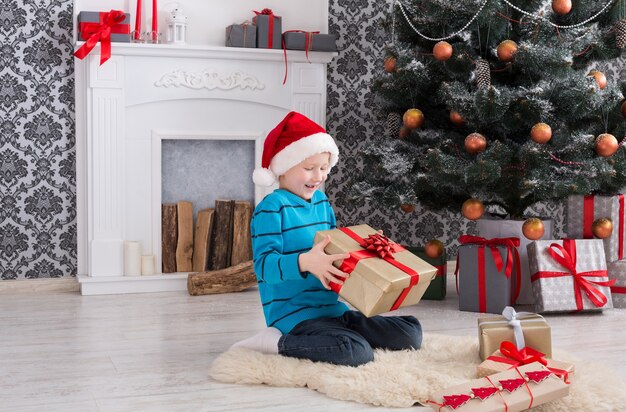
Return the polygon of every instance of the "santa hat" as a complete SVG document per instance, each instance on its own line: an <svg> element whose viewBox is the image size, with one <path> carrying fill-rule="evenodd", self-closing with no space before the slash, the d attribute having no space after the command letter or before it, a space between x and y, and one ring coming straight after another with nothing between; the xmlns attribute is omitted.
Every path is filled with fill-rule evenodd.
<svg viewBox="0 0 626 412"><path fill-rule="evenodd" d="M253 180L256 185L263 186L270 186L277 181L278 177L310 156L325 152L330 152L330 159L329 168L337 164L339 151L335 141L323 128L302 114L295 112L290 112L267 136L264 143L261 168L254 169Z"/></svg>

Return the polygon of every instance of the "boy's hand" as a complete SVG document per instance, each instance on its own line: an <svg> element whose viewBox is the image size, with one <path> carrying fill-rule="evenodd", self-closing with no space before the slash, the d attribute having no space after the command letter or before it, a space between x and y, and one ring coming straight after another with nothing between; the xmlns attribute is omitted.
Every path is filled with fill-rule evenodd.
<svg viewBox="0 0 626 412"><path fill-rule="evenodd" d="M315 244L310 251L301 254L298 261L300 270L309 272L319 279L326 289L330 289L329 283L333 282L342 285L344 279L350 276L346 273L333 266L334 261L346 259L351 256L348 254L337 254L329 255L325 253L324 249L330 241L330 236Z"/></svg>

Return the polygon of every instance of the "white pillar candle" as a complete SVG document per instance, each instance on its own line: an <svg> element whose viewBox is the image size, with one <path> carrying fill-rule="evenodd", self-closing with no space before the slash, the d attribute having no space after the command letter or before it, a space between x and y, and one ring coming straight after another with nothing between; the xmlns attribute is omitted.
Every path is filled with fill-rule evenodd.
<svg viewBox="0 0 626 412"><path fill-rule="evenodd" d="M141 258L141 274L144 275L153 275L155 272L155 260L153 255L142 255Z"/></svg>
<svg viewBox="0 0 626 412"><path fill-rule="evenodd" d="M125 241L124 246L124 275L129 276L137 276L141 275L141 243L138 241Z"/></svg>

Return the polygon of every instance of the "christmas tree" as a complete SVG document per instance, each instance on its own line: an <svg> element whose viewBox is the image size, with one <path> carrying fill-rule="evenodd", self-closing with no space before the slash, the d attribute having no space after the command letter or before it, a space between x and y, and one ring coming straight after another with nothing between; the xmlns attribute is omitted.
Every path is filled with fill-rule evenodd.
<svg viewBox="0 0 626 412"><path fill-rule="evenodd" d="M487 0L397 0L386 24L393 42L386 48L384 68L373 84L382 117L386 119L386 134L373 141L364 152L366 168L356 179L353 192L358 196L372 198L394 207L420 202L428 207L457 209L469 199L480 209L483 204L495 212L505 212L512 217L521 217L534 202L562 199L571 194L615 193L626 185L626 153L621 143L626 130L626 82L602 72L598 67L620 56L626 41L626 0L579 1ZM469 212L464 216L474 219L482 215Z"/></svg>

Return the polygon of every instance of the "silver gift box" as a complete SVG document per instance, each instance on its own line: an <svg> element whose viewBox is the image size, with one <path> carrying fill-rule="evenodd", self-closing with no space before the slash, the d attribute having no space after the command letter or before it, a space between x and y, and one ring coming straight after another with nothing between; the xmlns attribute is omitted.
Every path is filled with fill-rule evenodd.
<svg viewBox="0 0 626 412"><path fill-rule="evenodd" d="M575 284L573 276L568 275L557 277L541 278L531 281L535 298L534 311L540 313L578 311L575 295ZM580 274L593 271L606 271L607 269L602 241L598 239L587 240L575 239L576 249L576 272ZM540 272L556 272L569 273L568 269L560 265L548 252L550 245L555 244L563 245L563 240L540 240L528 244L528 251L531 279ZM581 289L583 311L598 311L613 307L610 288L606 286L600 286L592 285L607 297L607 302L602 308L595 305ZM608 274L604 277L585 277L589 281L603 282L608 280Z"/></svg>
<svg viewBox="0 0 626 412"><path fill-rule="evenodd" d="M616 283L611 289L613 304L614 308L626 308L626 260L620 260L608 264L608 271L610 279L616 279Z"/></svg>

